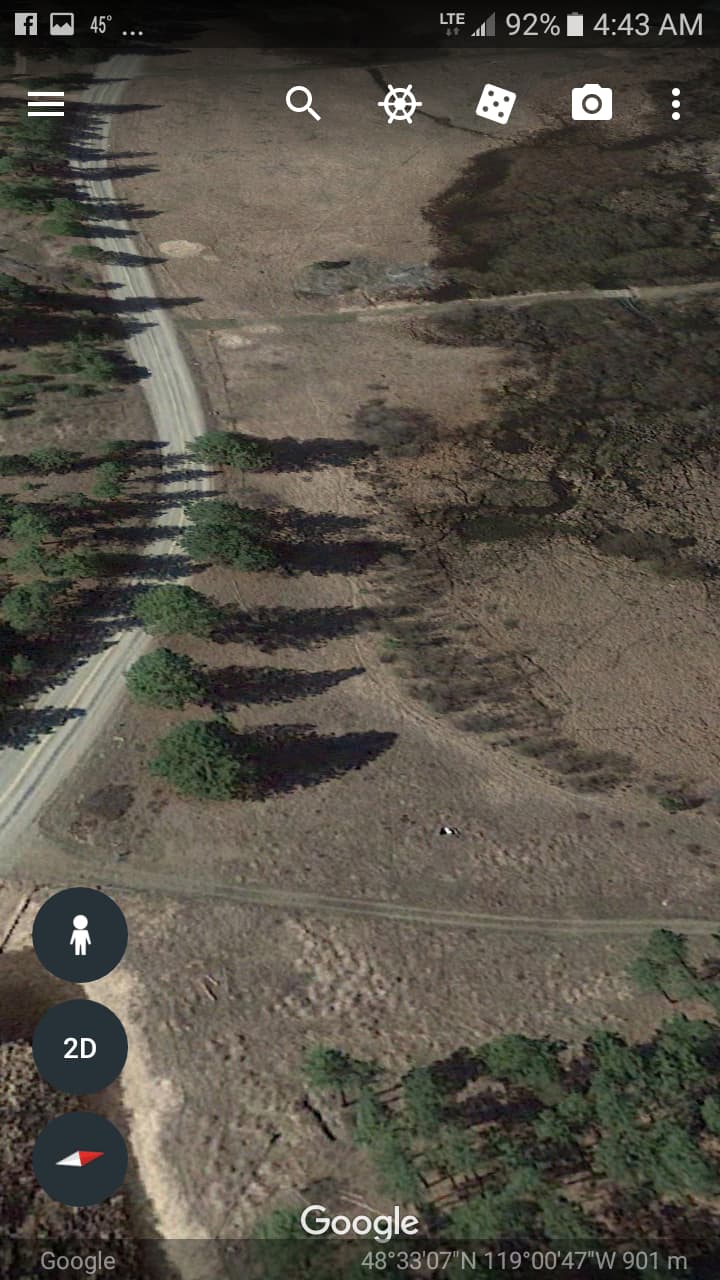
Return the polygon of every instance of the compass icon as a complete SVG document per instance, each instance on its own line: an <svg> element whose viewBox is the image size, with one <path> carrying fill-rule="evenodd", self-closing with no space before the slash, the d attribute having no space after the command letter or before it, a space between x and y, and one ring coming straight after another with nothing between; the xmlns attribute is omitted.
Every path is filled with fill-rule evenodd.
<svg viewBox="0 0 720 1280"><path fill-rule="evenodd" d="M422 102L417 100L412 90L412 83L404 88L396 88L390 85L384 98L376 104L383 107L388 119L388 123L392 123L397 120L402 120L412 125L412 118L417 108L423 106Z"/></svg>

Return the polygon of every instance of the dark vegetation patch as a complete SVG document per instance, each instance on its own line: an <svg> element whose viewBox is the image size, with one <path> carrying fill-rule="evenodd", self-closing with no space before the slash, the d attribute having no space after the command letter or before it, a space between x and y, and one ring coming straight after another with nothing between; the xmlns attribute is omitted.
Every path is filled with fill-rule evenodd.
<svg viewBox="0 0 720 1280"><path fill-rule="evenodd" d="M599 555L625 559L668 578L714 582L720 570L715 530L704 503L694 500L694 484L713 485L718 458L714 403L720 370L720 312L716 303L685 301L632 310L616 302L544 305L510 312L473 308L413 325L416 337L423 342L494 347L509 356L493 397L484 399L485 418L467 427L439 422L422 410L376 398L357 411L358 435L373 448L366 465L394 529L405 534L411 553L385 574L386 602L393 607L382 659L396 663L420 698L467 729L491 735L499 745L511 745L582 790L614 786L633 777L633 763L607 742L588 752L562 733L562 709L537 696L534 654L508 644L491 647L471 615L458 615L455 589L482 583L491 598L497 581L532 549L556 540L580 541Z"/></svg>
<svg viewBox="0 0 720 1280"><path fill-rule="evenodd" d="M689 566L710 576L716 574L715 544L692 510L658 503L657 492L667 473L688 464L711 477L718 449L713 406L719 375L720 311L716 303L672 303L644 308L641 315L618 304L558 304L510 314L476 311L461 318L441 319L418 334L428 341L503 346L523 353L526 372L498 387L487 423L451 433L478 458L472 481L483 489L457 512L456 524L491 538L502 534L505 520L512 537L569 534L589 540L602 554L627 556L686 574ZM416 429L425 450L431 435L422 421ZM613 513L624 514L625 521L613 520Z"/></svg>
<svg viewBox="0 0 720 1280"><path fill-rule="evenodd" d="M108 784L92 792L83 799L82 808L85 814L89 817L105 821L117 821L125 816L132 805L134 796L133 788L124 784Z"/></svg>
<svg viewBox="0 0 720 1280"><path fill-rule="evenodd" d="M449 281L439 296L467 296L479 292L500 294L587 285L603 288L719 277L718 249L712 242L707 197L711 190L699 145L715 139L711 108L696 120L680 146L665 108L669 90L664 83L656 87L660 132L629 140L618 139L611 126L581 133L572 126L531 138L530 142L478 155L468 163L455 182L426 206L425 214L434 231L438 248L433 264ZM697 87L717 106L720 102L717 73L710 68Z"/></svg>

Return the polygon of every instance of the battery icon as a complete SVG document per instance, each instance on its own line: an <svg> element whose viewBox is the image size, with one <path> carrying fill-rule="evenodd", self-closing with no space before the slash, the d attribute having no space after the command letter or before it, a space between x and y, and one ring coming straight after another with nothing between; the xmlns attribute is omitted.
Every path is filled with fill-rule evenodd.
<svg viewBox="0 0 720 1280"><path fill-rule="evenodd" d="M566 29L566 33L568 37L582 37L584 33L584 21L583 14L576 12L567 14Z"/></svg>

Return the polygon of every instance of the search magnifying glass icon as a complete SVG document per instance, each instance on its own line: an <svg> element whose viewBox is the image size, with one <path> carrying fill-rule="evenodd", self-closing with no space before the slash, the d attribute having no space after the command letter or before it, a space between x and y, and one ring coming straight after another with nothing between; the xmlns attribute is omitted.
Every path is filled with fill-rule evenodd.
<svg viewBox="0 0 720 1280"><path fill-rule="evenodd" d="M291 112L299 113L308 112L316 121L320 121L321 117L312 107L312 95L309 89L304 86L294 86L287 91L286 98L286 105ZM303 101L301 105L295 105L292 100L294 95L302 95Z"/></svg>

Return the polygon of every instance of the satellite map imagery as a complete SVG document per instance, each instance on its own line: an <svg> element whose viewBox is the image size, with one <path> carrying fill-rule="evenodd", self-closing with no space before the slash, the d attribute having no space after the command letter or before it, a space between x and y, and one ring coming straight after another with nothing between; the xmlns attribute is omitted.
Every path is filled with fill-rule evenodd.
<svg viewBox="0 0 720 1280"><path fill-rule="evenodd" d="M130 4L109 11L3 11L0 70L0 1280L85 1276L140 1280L359 1280L720 1276L720 4L660 10L443 8L425 3Z"/></svg>

